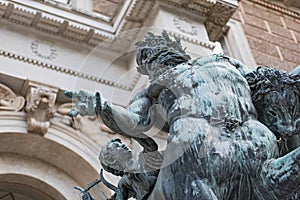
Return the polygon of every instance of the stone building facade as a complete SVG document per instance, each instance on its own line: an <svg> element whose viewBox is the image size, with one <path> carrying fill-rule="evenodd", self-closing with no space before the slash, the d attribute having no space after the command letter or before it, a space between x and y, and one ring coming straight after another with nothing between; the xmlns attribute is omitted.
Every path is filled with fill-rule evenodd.
<svg viewBox="0 0 300 200"><path fill-rule="evenodd" d="M257 65L268 66L272 66L290 71L300 64L300 56L299 58L300 50L300 15L299 11L300 3L299 1L272 1L250 0L241 1L238 9L235 13L232 18L233 19L241 23L243 28L253 56Z"/></svg>
<svg viewBox="0 0 300 200"><path fill-rule="evenodd" d="M300 19L299 4L296 0L290 1L245 0L241 1L230 0L69 0L0 0L0 145L0 200L66 199L71 200L80 199L79 192L73 186L84 187L99 176L100 165L97 158L100 148L111 138L119 136L112 132L97 117L69 117L68 113L74 105L74 101L63 96L64 90L78 90L101 91L106 98L116 104L126 106L133 95L148 83L147 78L139 75L136 71L134 42L142 38L145 33L149 31L160 33L164 28L170 35L179 37L189 53L192 57L203 56L222 51L242 61L252 68L258 65L272 65L279 68L290 70L299 65ZM155 129L150 132L163 150L168 135ZM92 194L99 199L112 193L105 187L101 185L92 190ZM127 138L121 139L138 152L139 147L135 142ZM117 178L104 174L108 180L116 184ZM218 40L224 48L218 50Z"/></svg>

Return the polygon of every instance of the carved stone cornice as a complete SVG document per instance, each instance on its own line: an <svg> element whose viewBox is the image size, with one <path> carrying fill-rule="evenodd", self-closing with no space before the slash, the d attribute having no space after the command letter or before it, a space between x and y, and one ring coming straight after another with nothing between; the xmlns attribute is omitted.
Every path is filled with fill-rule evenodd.
<svg viewBox="0 0 300 200"><path fill-rule="evenodd" d="M211 41L216 41L222 34L226 24L229 20L237 8L238 4L236 0L196 0L192 1L188 0L167 0L145 1L140 1L136 0L133 4L129 11L125 21L120 31L124 31L134 27L134 23L140 23L141 27L143 22L147 18L148 14L155 4L155 2L161 2L165 5L169 5L185 11L196 15L206 17L205 23L208 34Z"/></svg>
<svg viewBox="0 0 300 200"><path fill-rule="evenodd" d="M300 19L300 12L297 12L289 8L280 5L275 3L274 1L272 2L264 0L249 0L247 1L253 2L260 5L265 7L276 11L290 16L295 18ZM290 3L292 3L292 0L289 0ZM299 7L296 8L300 9ZM300 3L299 4L300 6Z"/></svg>
<svg viewBox="0 0 300 200"><path fill-rule="evenodd" d="M0 21L4 20L38 30L53 35L59 36L65 39L84 45L89 48L97 46L100 43L108 39L114 39L116 34L129 30L143 27L143 24L151 12L151 11L156 3L162 4L184 10L185 12L202 16L206 18L206 25L209 37L214 42L222 32L222 28L232 15L237 6L237 5L231 2L237 2L234 0L196 0L192 1L188 0L132 0L127 4L128 8L123 7L121 12L125 9L124 16L120 18L122 20L116 21L112 24L102 22L91 16L87 17L86 19L99 24L96 26L88 23L84 23L77 20L72 20L63 16L55 15L57 13L47 13L37 8L30 7L17 1L8 1L0 0ZM102 23L103 25L99 26Z"/></svg>
<svg viewBox="0 0 300 200"><path fill-rule="evenodd" d="M155 4L155 2L160 2L165 5L169 5L185 11L196 15L205 17L206 19L205 23L208 34L211 41L216 41L222 34L226 24L233 14L237 8L238 4L236 0L196 0L192 1L188 0L162 0L144 1L136 0L134 2L129 10L125 21L122 25L120 31L125 31L134 28L138 28L142 27L145 19L147 19L148 15Z"/></svg>
<svg viewBox="0 0 300 200"><path fill-rule="evenodd" d="M278 0L284 3L284 5L289 6L293 6L297 8L300 8L300 4L299 0Z"/></svg>
<svg viewBox="0 0 300 200"><path fill-rule="evenodd" d="M106 39L113 38L113 34L107 33L103 30L66 19L65 18L56 16L55 13L51 14L42 12L38 10L34 10L24 5L20 5L16 2L11 2L0 0L0 20L6 20L9 22L17 24L36 29L49 34L54 35L60 36L68 40L76 42L83 43L88 47L94 47Z"/></svg>
<svg viewBox="0 0 300 200"><path fill-rule="evenodd" d="M58 90L59 89L29 81L25 82L22 93L26 96L26 105L25 109L27 112L27 128L28 132L32 132L38 134L43 135L47 132L50 125L49 119L53 117L55 110L55 103Z"/></svg>
<svg viewBox="0 0 300 200"><path fill-rule="evenodd" d="M2 84L0 84L0 110L15 111L19 111L23 109L25 103L25 99L21 96L17 96L11 89L6 86Z"/></svg>
<svg viewBox="0 0 300 200"><path fill-rule="evenodd" d="M187 0L159 0L165 3L173 6L179 8L183 9L186 11L202 16L206 16L210 9L216 2L216 0L193 0L195 1Z"/></svg>

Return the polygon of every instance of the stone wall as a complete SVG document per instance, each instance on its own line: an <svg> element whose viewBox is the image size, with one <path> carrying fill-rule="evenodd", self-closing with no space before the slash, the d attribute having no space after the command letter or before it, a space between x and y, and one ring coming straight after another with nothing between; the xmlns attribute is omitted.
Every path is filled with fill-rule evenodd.
<svg viewBox="0 0 300 200"><path fill-rule="evenodd" d="M283 69L290 71L300 64L300 56L299 58L300 50L300 15L299 13L274 4L266 3L261 3L262 1L245 0L240 2L239 8L233 16L233 19L238 21L242 24L254 58L257 65L270 66Z"/></svg>

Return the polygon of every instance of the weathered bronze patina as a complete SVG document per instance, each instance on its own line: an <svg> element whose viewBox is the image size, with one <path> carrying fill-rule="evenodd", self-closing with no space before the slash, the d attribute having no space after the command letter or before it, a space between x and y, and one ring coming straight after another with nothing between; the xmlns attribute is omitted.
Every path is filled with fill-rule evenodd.
<svg viewBox="0 0 300 200"><path fill-rule="evenodd" d="M238 61L225 55L215 55L191 60L182 47L178 38L172 40L164 31L162 35L146 34L145 40L137 43L137 55L138 71L143 74L148 75L150 79L150 86L140 93L133 101L127 109L116 106L107 101L99 94L84 93L85 99L76 92L66 92L68 97L79 97L78 109L71 112L86 115L99 115L107 126L117 133L131 137L140 141L144 149L156 144L150 142L146 142L148 137L142 133L149 130L155 122L158 112L165 112L166 118L165 131L169 133L167 144L162 163L156 164L159 168L151 167L145 168L145 163L152 164L149 158L137 163L133 166L129 164L120 168L104 156L100 156L100 161L108 166L103 167L116 170L125 175L136 173L142 176L126 182L134 181L133 187L127 186L126 198L133 197L140 199L170 200L197 199L211 200L213 199L266 200L299 198L300 170L299 123L299 75L295 74L291 75L269 68L264 69L260 68L253 72L246 72L246 67ZM134 160L130 156L115 155L117 159L131 164ZM113 199L124 199L122 195L113 195ZM151 108L155 105L160 105L163 109L157 110ZM282 140L286 148L279 148ZM114 146L119 149L121 144ZM142 186L148 183L148 187ZM152 152L158 149L154 148Z"/></svg>

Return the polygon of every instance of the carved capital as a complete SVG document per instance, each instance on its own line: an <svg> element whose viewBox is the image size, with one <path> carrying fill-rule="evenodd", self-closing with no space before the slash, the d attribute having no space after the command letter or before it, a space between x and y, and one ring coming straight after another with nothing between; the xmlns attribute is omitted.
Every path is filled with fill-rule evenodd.
<svg viewBox="0 0 300 200"><path fill-rule="evenodd" d="M11 89L6 86L2 84L0 84L0 110L16 111L20 111L24 106L25 100L22 96L17 96Z"/></svg>
<svg viewBox="0 0 300 200"><path fill-rule="evenodd" d="M23 91L26 96L27 103L25 108L27 112L27 127L28 131L44 135L47 131L50 125L49 119L53 117L55 111L54 107L58 89L52 87L39 84L33 82L27 81L24 86Z"/></svg>
<svg viewBox="0 0 300 200"><path fill-rule="evenodd" d="M227 23L233 14L236 10L238 6L237 1L235 0L218 0L211 8L207 15L207 18L205 22L205 26L207 30L209 37L210 41L217 41L223 33L223 29L225 29Z"/></svg>

